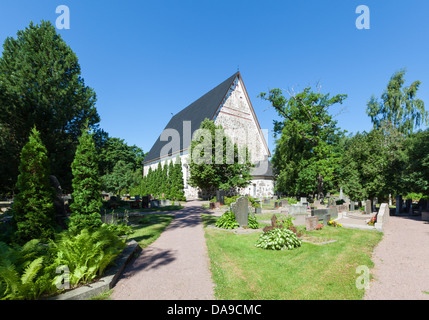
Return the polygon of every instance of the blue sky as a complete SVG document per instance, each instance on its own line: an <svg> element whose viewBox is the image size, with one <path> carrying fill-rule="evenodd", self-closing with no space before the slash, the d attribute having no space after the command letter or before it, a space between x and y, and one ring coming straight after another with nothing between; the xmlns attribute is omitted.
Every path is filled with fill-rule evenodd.
<svg viewBox="0 0 429 320"><path fill-rule="evenodd" d="M323 93L347 94L348 98L342 106L334 106L331 111L341 128L353 133L371 129L370 119L365 112L367 102L373 93L379 98L393 73L404 67L408 70L406 74L407 85L416 80L423 81L417 97L429 103L429 1L425 0L363 0L243 1L203 0L138 1L130 0L115 1L15 0L0 0L0 42L27 26L31 20L38 24L41 20L50 20L54 25L58 16L55 11L58 5L67 5L70 10L70 30L57 30L78 56L86 85L95 89L98 98L97 109L101 117L101 127L112 136L121 138L131 145L137 145L147 153L173 114L176 113L232 75L239 68L262 129L273 130L273 119L279 119L268 103L256 97L260 92L275 88L294 88L299 91L320 81ZM357 30L355 23L359 15L354 12L361 3L370 9L370 30ZM269 146L272 152L275 144L271 136Z"/></svg>

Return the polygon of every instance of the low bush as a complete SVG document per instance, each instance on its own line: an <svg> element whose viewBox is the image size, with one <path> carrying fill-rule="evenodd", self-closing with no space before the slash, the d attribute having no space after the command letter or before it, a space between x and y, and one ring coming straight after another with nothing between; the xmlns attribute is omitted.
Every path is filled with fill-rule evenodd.
<svg viewBox="0 0 429 320"><path fill-rule="evenodd" d="M83 229L78 235L68 232L61 233L55 242L51 241L51 247L54 252L53 264L56 267L63 265L67 266L69 270L69 277L70 285L74 286L80 283L86 283L94 280L97 276L101 276L106 267L115 259L125 246L124 241L120 240L117 232L113 230L107 225L103 224L99 229L90 232L88 229ZM56 281L63 275L58 275L55 280Z"/></svg>
<svg viewBox="0 0 429 320"><path fill-rule="evenodd" d="M10 246L0 241L0 300L19 300L36 299L44 295L57 293L57 284L65 275L56 273L57 267L66 266L69 272L69 283L71 287L91 281L102 275L103 271L107 268L125 247L125 242L118 237L124 230L116 230L119 226L103 224L99 229L90 231L84 228L79 234L67 231L57 234L55 240L50 240L48 244L44 244L35 238L22 246Z"/></svg>
<svg viewBox="0 0 429 320"><path fill-rule="evenodd" d="M255 246L260 248L272 250L283 250L285 249L290 250L301 246L301 240L297 237L295 233L288 229L280 228L274 228L274 229L263 233L256 242Z"/></svg>
<svg viewBox="0 0 429 320"><path fill-rule="evenodd" d="M235 229L239 227L239 225L237 221L236 220L235 215L232 211L227 211L216 221L215 226L219 228L228 229ZM256 219L249 215L248 220L248 227L252 229L257 229L259 228L259 224Z"/></svg>
<svg viewBox="0 0 429 320"><path fill-rule="evenodd" d="M219 228L228 229L234 229L239 227L239 225L235 218L235 216L233 212L229 211L227 211L216 221L215 226Z"/></svg>

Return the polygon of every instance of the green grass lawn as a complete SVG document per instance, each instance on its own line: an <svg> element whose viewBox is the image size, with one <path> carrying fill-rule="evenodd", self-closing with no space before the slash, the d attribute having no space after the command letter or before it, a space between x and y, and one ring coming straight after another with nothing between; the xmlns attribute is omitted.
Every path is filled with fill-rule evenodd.
<svg viewBox="0 0 429 320"><path fill-rule="evenodd" d="M149 214L142 217L130 217L129 220L133 225L132 227L134 232L127 238L130 240L134 240L139 243L141 249L146 247L157 239L174 218L174 215L162 214Z"/></svg>
<svg viewBox="0 0 429 320"><path fill-rule="evenodd" d="M358 290L355 285L357 277L356 268L360 265L365 265L370 268L374 265L370 258L373 249L381 239L382 233L366 230L325 227L321 230L304 233L312 236L339 241L324 245L319 245L303 242L301 247L293 250L275 251L261 249L255 247L255 243L261 233L241 234L236 234L215 229L205 228L205 232L211 265L212 278L215 283L215 298L222 300L261 300L318 299L325 300L330 299L351 300L362 299L365 290ZM213 224L217 218L204 214L203 219L204 225Z"/></svg>

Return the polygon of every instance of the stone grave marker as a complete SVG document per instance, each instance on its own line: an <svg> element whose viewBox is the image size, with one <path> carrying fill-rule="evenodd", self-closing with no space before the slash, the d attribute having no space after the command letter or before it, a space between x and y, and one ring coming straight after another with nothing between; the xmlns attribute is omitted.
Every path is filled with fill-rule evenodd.
<svg viewBox="0 0 429 320"><path fill-rule="evenodd" d="M299 213L297 214L292 215L289 217L295 218L292 221L292 222L295 226L304 225L306 224L306 218L310 216L309 215L305 213Z"/></svg>
<svg viewBox="0 0 429 320"><path fill-rule="evenodd" d="M283 199L279 201L279 207L286 207L288 205L288 201L287 199Z"/></svg>
<svg viewBox="0 0 429 320"><path fill-rule="evenodd" d="M327 226L329 221L331 221L331 215L329 214L325 214L323 217L323 225Z"/></svg>
<svg viewBox="0 0 429 320"><path fill-rule="evenodd" d="M319 220L317 216L313 216L309 217L306 217L305 222L306 226L306 230L308 231L312 231L316 229Z"/></svg>
<svg viewBox="0 0 429 320"><path fill-rule="evenodd" d="M327 208L325 209L315 209L311 210L311 216L317 216L319 220L320 219L323 219L324 216L329 214L331 219L336 219L338 216L338 209L336 208Z"/></svg>
<svg viewBox="0 0 429 320"><path fill-rule="evenodd" d="M385 225L388 221L390 216L390 212L389 205L386 203L382 203L376 216L376 222L374 226L377 230L382 231L383 229L383 225Z"/></svg>
<svg viewBox="0 0 429 320"><path fill-rule="evenodd" d="M396 198L396 209L395 214L398 215L402 212L402 197L401 195L397 195Z"/></svg>
<svg viewBox="0 0 429 320"><path fill-rule="evenodd" d="M371 200L367 200L365 203L365 214L371 214L372 212L371 204Z"/></svg>
<svg viewBox="0 0 429 320"><path fill-rule="evenodd" d="M298 214L306 214L307 212L307 208L306 206L298 205L293 205L289 206L289 214L293 215Z"/></svg>
<svg viewBox="0 0 429 320"><path fill-rule="evenodd" d="M245 197L241 197L237 199L234 212L236 220L238 223L240 227L244 227L248 226L248 217L249 213L248 204L248 199Z"/></svg>
<svg viewBox="0 0 429 320"><path fill-rule="evenodd" d="M216 193L216 201L221 204L224 204L225 202L224 197L225 199L225 191L223 190L217 190Z"/></svg>
<svg viewBox="0 0 429 320"><path fill-rule="evenodd" d="M271 219L271 226L267 226L263 228L263 232L267 232L272 230L277 227L277 219L276 215L273 215Z"/></svg>

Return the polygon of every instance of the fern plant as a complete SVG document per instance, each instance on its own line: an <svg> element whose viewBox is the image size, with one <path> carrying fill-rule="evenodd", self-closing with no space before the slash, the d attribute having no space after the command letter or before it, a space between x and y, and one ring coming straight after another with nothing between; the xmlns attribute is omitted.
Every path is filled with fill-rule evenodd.
<svg viewBox="0 0 429 320"><path fill-rule="evenodd" d="M99 229L90 232L88 229L84 229L76 235L74 233L66 232L62 233L55 242L51 241L51 245L56 254L54 260L53 265L57 266L66 265L69 270L69 277L70 285L74 286L80 283L86 283L94 280L97 276L101 276L106 267L112 262L125 246L125 243L119 239L116 233L111 231L106 225L102 225ZM61 274L54 278L53 283L57 283L62 276Z"/></svg>
<svg viewBox="0 0 429 320"><path fill-rule="evenodd" d="M13 299L37 299L42 293L51 291L55 288L51 284L52 273L49 264L49 256L47 247L42 245L39 240L31 240L22 247L10 247L5 244L0 242L0 300Z"/></svg>

